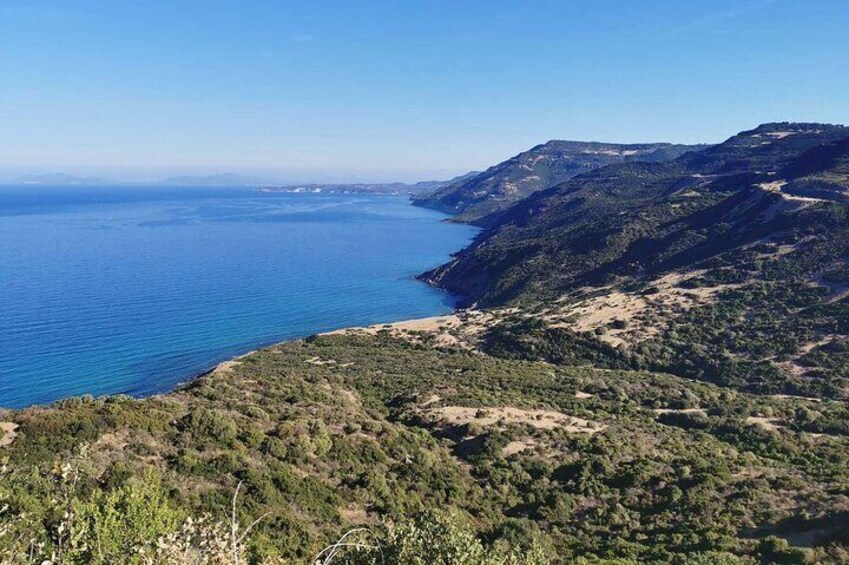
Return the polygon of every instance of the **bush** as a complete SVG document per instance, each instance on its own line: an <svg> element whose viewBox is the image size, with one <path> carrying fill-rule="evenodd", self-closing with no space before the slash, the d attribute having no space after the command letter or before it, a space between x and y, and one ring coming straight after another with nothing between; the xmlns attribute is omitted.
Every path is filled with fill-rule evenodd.
<svg viewBox="0 0 849 565"><path fill-rule="evenodd" d="M74 503L71 520L70 541L72 548L70 553L76 561L88 563L142 563L141 557L135 554L144 549L155 547L158 539L176 530L182 517L170 507L158 480L154 475L148 475L142 479L109 492L97 490L89 501Z"/></svg>
<svg viewBox="0 0 849 565"><path fill-rule="evenodd" d="M532 543L529 547L502 549L497 543L487 547L477 538L472 529L461 522L457 517L427 512L388 526L380 539L375 540L364 537L357 547L340 561L332 561L341 565L421 565L440 564L463 565L543 565L551 562L538 544Z"/></svg>
<svg viewBox="0 0 849 565"><path fill-rule="evenodd" d="M234 420L229 416L219 411L207 409L198 409L190 414L188 417L187 427L192 433L194 437L200 440L204 439L228 446L232 445L237 440L238 430L238 426Z"/></svg>

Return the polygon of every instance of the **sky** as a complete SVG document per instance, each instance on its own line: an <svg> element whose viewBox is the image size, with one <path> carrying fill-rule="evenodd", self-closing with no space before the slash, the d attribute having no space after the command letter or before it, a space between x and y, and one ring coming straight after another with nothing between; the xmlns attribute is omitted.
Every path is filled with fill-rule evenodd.
<svg viewBox="0 0 849 565"><path fill-rule="evenodd" d="M66 172L135 180L174 174L239 173L291 181L422 180L482 169L551 138L621 142L716 142L763 122L791 120L849 123L849 7L847 0L700 0L419 1L155 0L142 1L0 0L0 179L24 173Z"/></svg>

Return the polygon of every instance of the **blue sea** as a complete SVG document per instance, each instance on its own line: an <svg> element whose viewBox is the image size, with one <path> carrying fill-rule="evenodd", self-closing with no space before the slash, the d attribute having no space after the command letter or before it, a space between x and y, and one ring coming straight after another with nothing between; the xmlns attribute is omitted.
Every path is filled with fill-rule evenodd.
<svg viewBox="0 0 849 565"><path fill-rule="evenodd" d="M405 197L266 193L250 189L0 186L0 407L22 407L75 395L124 393L140 396L166 391L232 356L274 342L338 328L440 314L450 311L456 298L416 281L414 275L445 262L476 235L472 227L446 223L439 213L411 206Z"/></svg>

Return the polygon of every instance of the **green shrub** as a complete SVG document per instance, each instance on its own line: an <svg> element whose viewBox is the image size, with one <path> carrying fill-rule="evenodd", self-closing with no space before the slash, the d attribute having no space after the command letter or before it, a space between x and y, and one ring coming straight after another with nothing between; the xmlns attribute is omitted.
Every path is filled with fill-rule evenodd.
<svg viewBox="0 0 849 565"><path fill-rule="evenodd" d="M222 412L214 410L201 408L192 412L187 419L187 427L195 438L201 440L211 440L215 443L231 446L236 440L238 433L238 426L234 420L229 416Z"/></svg>
<svg viewBox="0 0 849 565"><path fill-rule="evenodd" d="M338 564L343 565L504 565L544 565L551 562L540 547L532 542L529 546L504 549L495 545L484 545L471 528L460 521L457 517L428 512L409 518L388 526L378 540L362 536L359 545L368 547L361 547L349 553Z"/></svg>
<svg viewBox="0 0 849 565"><path fill-rule="evenodd" d="M151 474L139 481L135 481L111 491L95 491L91 499L83 502L78 501L73 504L74 518L69 519L73 562L110 564L115 563L143 563L137 553L144 548L154 548L159 538L176 530L182 518L180 514L171 508L157 478Z"/></svg>

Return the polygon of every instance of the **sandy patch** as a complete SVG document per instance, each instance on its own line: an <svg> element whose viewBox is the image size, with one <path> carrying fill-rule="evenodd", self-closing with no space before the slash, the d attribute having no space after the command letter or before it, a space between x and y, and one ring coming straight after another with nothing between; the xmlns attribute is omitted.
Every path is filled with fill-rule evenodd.
<svg viewBox="0 0 849 565"><path fill-rule="evenodd" d="M595 396L592 394L581 391L576 391L574 397L580 399L585 399L592 398Z"/></svg>
<svg viewBox="0 0 849 565"><path fill-rule="evenodd" d="M0 422L0 428L4 433L3 437L0 440L0 447L5 447L11 445L14 441L17 435L18 424L11 422Z"/></svg>
<svg viewBox="0 0 849 565"><path fill-rule="evenodd" d="M391 336L420 344L436 347L456 347L473 350L477 349L479 338L486 329L508 314L515 312L515 308L489 311L471 310L461 310L449 315L406 320L388 324L381 324L365 327L345 328L320 335L358 334L375 335L379 332L388 332Z"/></svg>
<svg viewBox="0 0 849 565"><path fill-rule="evenodd" d="M210 374L216 374L230 372L238 365L247 357L255 353L258 350L253 350L233 358L220 363L214 367Z"/></svg>
<svg viewBox="0 0 849 565"><path fill-rule="evenodd" d="M790 136L794 135L798 132L792 131L778 131L774 132L770 132L766 133L766 135L776 139L783 139Z"/></svg>
<svg viewBox="0 0 849 565"><path fill-rule="evenodd" d="M648 308L649 303L644 297L626 293L619 290L578 303L562 315L576 318L571 322L555 322L550 325L554 327L566 327L578 332L591 331L619 320L627 323L633 320L635 316ZM615 346L625 342L623 330L612 329L603 335L598 338ZM550 320L555 320L558 318L553 316Z"/></svg>
<svg viewBox="0 0 849 565"><path fill-rule="evenodd" d="M442 399L439 395L435 394L433 394L427 398L421 405L421 407L425 407L430 406L437 403L441 401Z"/></svg>
<svg viewBox="0 0 849 565"><path fill-rule="evenodd" d="M603 430L607 427L603 424L553 411L541 410L528 410L511 407L494 407L478 408L454 406L426 409L423 413L436 420L446 421L452 424L463 424L474 423L484 426L488 426L513 423L529 425L538 429L564 429L569 432L582 433L595 433Z"/></svg>
<svg viewBox="0 0 849 565"><path fill-rule="evenodd" d="M339 363L333 359L329 359L325 360L318 356L315 356L308 359L304 360L304 362L312 365L319 366L329 365L333 366L337 368L347 368L355 365L354 362Z"/></svg>
<svg viewBox="0 0 849 565"><path fill-rule="evenodd" d="M808 401L817 403L822 402L822 398L799 396L795 395L783 394L776 394L774 395L769 395L770 398L779 399Z"/></svg>
<svg viewBox="0 0 849 565"><path fill-rule="evenodd" d="M326 360L322 360L318 355L313 357L305 360L304 362L308 364L319 366L328 365L334 365L338 362L332 359Z"/></svg>
<svg viewBox="0 0 849 565"><path fill-rule="evenodd" d="M661 408L657 409L652 409L653 412L658 415L672 413L688 414L697 413L707 416L707 411L702 408L673 409L667 408Z"/></svg>
<svg viewBox="0 0 849 565"><path fill-rule="evenodd" d="M511 441L501 451L502 456L507 457L536 447L537 443L528 439L523 440Z"/></svg>
<svg viewBox="0 0 849 565"><path fill-rule="evenodd" d="M770 431L776 431L784 427L784 426L781 420L777 418L771 418L755 416L746 417L746 423L752 425L756 425Z"/></svg>
<svg viewBox="0 0 849 565"><path fill-rule="evenodd" d="M830 334L819 340L805 343L799 347L793 359L774 363L784 371L796 377L800 377L812 370L812 367L808 367L798 364L798 360L803 356L820 347L827 345L832 342L843 337L838 335ZM821 399L816 398L787 395L771 395L775 398L795 399L799 400L820 401ZM829 303L828 298L824 303Z"/></svg>
<svg viewBox="0 0 849 565"><path fill-rule="evenodd" d="M778 180L770 182L758 184L757 186L763 190L772 193L780 195L784 200L801 203L808 203L825 202L826 200L819 198L799 196L790 194L783 191L783 187L788 184L788 180Z"/></svg>
<svg viewBox="0 0 849 565"><path fill-rule="evenodd" d="M791 360L792 361L785 361L774 363L776 366L786 373L792 375L796 377L801 377L805 375L812 368L802 366L798 364Z"/></svg>
<svg viewBox="0 0 849 565"><path fill-rule="evenodd" d="M212 371L213 374L228 372L241 363L238 359L231 359L218 364Z"/></svg>
<svg viewBox="0 0 849 565"><path fill-rule="evenodd" d="M391 328L401 331L413 332L417 331L422 332L432 332L459 326L461 322L457 315L450 315L446 316L438 316L418 319L408 320L391 324Z"/></svg>
<svg viewBox="0 0 849 565"><path fill-rule="evenodd" d="M724 285L686 289L679 286L681 282L703 275L706 271L698 270L685 273L671 273L646 283L649 288L656 289L653 293L626 292L608 287L580 289L585 296L565 297L558 301L558 306L544 314L543 318L552 327L563 327L578 332L592 332L599 328L604 328L605 332L597 338L614 346L637 343L658 334L663 326L657 320L649 321L639 319L649 315L665 320L691 308L711 303L720 292L734 288L740 285ZM616 321L625 326L621 328L611 327Z"/></svg>

